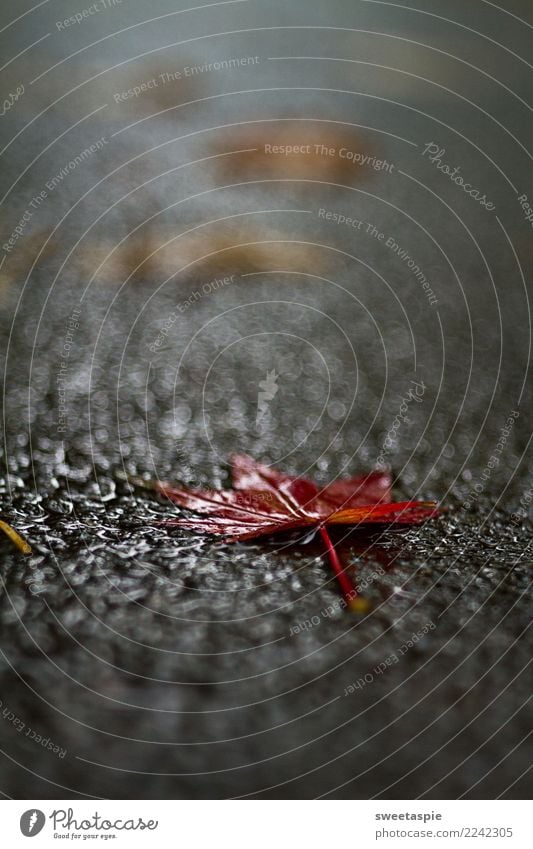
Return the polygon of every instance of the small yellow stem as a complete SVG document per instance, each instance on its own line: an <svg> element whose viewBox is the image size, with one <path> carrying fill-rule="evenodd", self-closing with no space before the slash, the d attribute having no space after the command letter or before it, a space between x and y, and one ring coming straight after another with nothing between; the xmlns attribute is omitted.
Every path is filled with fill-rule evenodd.
<svg viewBox="0 0 533 849"><path fill-rule="evenodd" d="M31 554L32 550L29 544L7 523L0 519L0 530L2 530L23 554Z"/></svg>

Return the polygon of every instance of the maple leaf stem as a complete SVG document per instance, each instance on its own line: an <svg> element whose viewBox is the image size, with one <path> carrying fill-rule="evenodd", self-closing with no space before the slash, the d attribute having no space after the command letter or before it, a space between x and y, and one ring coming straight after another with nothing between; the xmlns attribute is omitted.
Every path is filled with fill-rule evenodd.
<svg viewBox="0 0 533 849"><path fill-rule="evenodd" d="M353 606L353 602L357 599L358 595L356 590L350 579L345 572L341 564L326 527L322 526L320 529L320 534L326 546L331 567L335 574L340 586L344 599L348 606Z"/></svg>
<svg viewBox="0 0 533 849"><path fill-rule="evenodd" d="M0 530L8 536L8 537L23 554L31 554L32 550L29 544L7 523L0 519Z"/></svg>

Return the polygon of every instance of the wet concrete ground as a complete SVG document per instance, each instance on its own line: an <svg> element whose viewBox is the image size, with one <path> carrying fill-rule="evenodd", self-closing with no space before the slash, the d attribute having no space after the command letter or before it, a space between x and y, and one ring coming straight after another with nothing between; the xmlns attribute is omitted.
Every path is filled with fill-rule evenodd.
<svg viewBox="0 0 533 849"><path fill-rule="evenodd" d="M90 335L102 329L98 318L80 319L70 360L68 434L56 433L57 336L65 333L65 319L38 327L40 353L33 361L31 428L27 428L28 341L19 333L9 362L6 423L10 473L3 483L3 515L30 539L34 554L27 559L2 542L2 702L26 727L18 732L13 720L2 721L3 791L12 796L211 797L242 796L424 797L520 795L526 793L530 712L527 708L530 610L528 596L530 532L525 522L510 517L524 491L520 475L510 481L498 507L489 491L519 465L524 436L520 417L510 432L501 466L468 510L463 507L483 464L470 461L471 422L484 411L484 395L457 429L454 447L434 463L449 425L445 409L433 417L433 436L420 436L434 393L429 343L424 356L426 395L403 425L389 460L398 474L395 495L443 499L444 515L419 529L335 536L342 557L372 605L366 617L340 610L339 594L316 539L299 546L284 538L232 546L156 525L176 508L119 479L122 471L218 486L228 484L226 458L236 447L303 474L308 457L317 458L309 471L323 482L345 472L370 468L383 443L384 429L371 421L377 392L365 344L361 350L363 384L351 413L347 410L352 375L335 348L339 338L320 337L337 381L333 397L346 407L348 419L331 446L339 410L331 404L307 439L297 429L324 405L324 384L311 356L300 356L292 337L238 350L251 325L237 309L204 344L236 350L201 399L204 374L215 358L185 360L185 378L176 374L177 352L151 357L137 340L124 341L147 290L139 287L100 344L89 374ZM257 378L274 367L282 375L265 424L255 425ZM377 421L392 421L406 381L398 365L388 409ZM192 333L190 313L168 344L183 345ZM317 340L317 318L298 321L299 336ZM492 450L499 434L482 435L476 449L482 457ZM36 743L28 727L67 753L62 757ZM504 426L509 399L504 393L492 420ZM203 324L214 305L197 303L193 319ZM273 292L271 281L254 284L253 301ZM344 320L334 301L327 304L328 316ZM266 329L267 311L256 315ZM238 305L245 292L231 294Z"/></svg>

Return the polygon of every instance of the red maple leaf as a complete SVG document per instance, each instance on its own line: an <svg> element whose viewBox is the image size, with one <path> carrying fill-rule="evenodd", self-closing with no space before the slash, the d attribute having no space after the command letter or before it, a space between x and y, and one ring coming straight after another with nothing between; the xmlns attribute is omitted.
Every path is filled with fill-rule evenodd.
<svg viewBox="0 0 533 849"><path fill-rule="evenodd" d="M161 524L225 536L228 542L240 542L267 535L309 527L317 527L326 546L331 566L338 580L345 602L356 609L363 609L357 602L357 592L341 564L327 529L328 525L350 525L356 528L370 524L389 524L400 525L417 524L438 513L436 502L407 501L391 503L391 474L385 471L375 471L368 474L334 482L321 488L310 479L291 476L256 462L253 458L245 455L234 455L231 462L234 489L223 490L197 490L158 481L151 484L152 488L179 505L200 515L166 520Z"/></svg>

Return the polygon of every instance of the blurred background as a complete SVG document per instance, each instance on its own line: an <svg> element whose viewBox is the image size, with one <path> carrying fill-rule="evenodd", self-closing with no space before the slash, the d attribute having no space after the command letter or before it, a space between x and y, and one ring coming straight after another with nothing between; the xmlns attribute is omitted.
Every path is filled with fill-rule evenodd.
<svg viewBox="0 0 533 849"><path fill-rule="evenodd" d="M211 798L216 797L521 797L528 767L527 663L531 477L528 464L531 424L529 283L533 218L530 81L533 20L529 3L349 0L235 0L206 4L107 0L9 5L0 6L2 56L0 297L3 374L2 516L28 537L34 553L25 559L1 542L1 790L9 797ZM157 526L177 509L123 480L124 474L217 487L229 485L228 458L237 451L321 482L381 466L392 468L397 498L436 498L447 508L439 520L407 534L339 535L336 542L353 580L367 579L368 615L323 614L339 597L316 541L293 546L288 539L233 546ZM386 675L372 671L429 622L435 626ZM367 673L372 683L347 697L343 690Z"/></svg>

